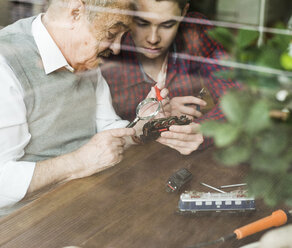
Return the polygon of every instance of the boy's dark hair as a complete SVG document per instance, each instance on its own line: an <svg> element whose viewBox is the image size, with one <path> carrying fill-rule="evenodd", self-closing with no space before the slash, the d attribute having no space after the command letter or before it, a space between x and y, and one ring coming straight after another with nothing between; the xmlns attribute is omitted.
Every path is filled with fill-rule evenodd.
<svg viewBox="0 0 292 248"><path fill-rule="evenodd" d="M181 9L182 11L183 9L186 5L188 2L188 0L154 0L159 2L162 1L166 1L177 2L179 6Z"/></svg>

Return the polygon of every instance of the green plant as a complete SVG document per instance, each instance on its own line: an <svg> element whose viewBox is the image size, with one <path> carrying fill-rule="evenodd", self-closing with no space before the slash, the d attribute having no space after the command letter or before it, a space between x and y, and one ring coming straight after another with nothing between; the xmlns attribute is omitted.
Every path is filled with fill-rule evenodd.
<svg viewBox="0 0 292 248"><path fill-rule="evenodd" d="M214 143L218 148L215 155L216 159L228 166L243 164L251 166L247 177L249 192L258 198L263 198L267 205L273 206L279 203L285 203L292 206L292 118L290 113L292 108L292 59L288 53L288 46L292 40L291 36L278 34L265 36L263 45L258 48L257 43L259 33L255 31L240 30L236 33L224 28L218 27L210 31L209 35L214 39L220 42L231 55L231 59L238 67L218 73L220 77L234 79L242 83L243 89L239 91L231 91L222 97L220 105L226 117L226 122L207 121L202 126L202 131L206 137L214 137ZM276 27L281 29L281 24ZM249 68L241 69L245 66Z"/></svg>

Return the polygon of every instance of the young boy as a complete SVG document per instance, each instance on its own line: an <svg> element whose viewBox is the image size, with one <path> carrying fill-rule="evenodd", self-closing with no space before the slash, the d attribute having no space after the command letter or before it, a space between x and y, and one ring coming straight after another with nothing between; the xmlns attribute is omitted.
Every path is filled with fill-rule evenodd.
<svg viewBox="0 0 292 248"><path fill-rule="evenodd" d="M136 0L136 13L131 31L123 37L121 53L117 56L112 56L110 61L103 67L103 74L110 86L114 107L120 117L131 120L135 117L135 109L138 103L145 98L151 87L158 83L163 84L169 91L171 115L185 115L200 124L203 120L212 120L225 119L218 105L219 97L223 95L226 90L239 86L236 82L220 78L213 73L227 69L220 66L200 61L205 58L218 60L226 55L221 45L210 39L207 34L210 27L209 22L199 13L187 13L189 6L187 0ZM203 88L210 94L215 105L206 107L206 102L197 97ZM209 107L209 112L203 115L200 109ZM208 23L203 25L192 22ZM208 145L207 139L203 145Z"/></svg>

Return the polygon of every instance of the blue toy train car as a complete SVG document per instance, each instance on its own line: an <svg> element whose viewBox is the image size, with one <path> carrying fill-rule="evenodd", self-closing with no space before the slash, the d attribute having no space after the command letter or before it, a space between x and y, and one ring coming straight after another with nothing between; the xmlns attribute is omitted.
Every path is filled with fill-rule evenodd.
<svg viewBox="0 0 292 248"><path fill-rule="evenodd" d="M191 212L193 213L205 211L229 211L233 212L242 211L248 211L255 210L255 198L247 196L247 191L240 190L236 190L228 193L210 193L191 191L181 194L178 206L180 212Z"/></svg>

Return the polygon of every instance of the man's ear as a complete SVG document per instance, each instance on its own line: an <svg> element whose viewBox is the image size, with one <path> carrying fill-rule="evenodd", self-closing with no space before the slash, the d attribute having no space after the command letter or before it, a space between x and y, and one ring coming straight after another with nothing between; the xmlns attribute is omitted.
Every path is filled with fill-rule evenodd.
<svg viewBox="0 0 292 248"><path fill-rule="evenodd" d="M81 16L85 14L85 3L81 0L71 0L70 7L70 13L73 20L79 20Z"/></svg>
<svg viewBox="0 0 292 248"><path fill-rule="evenodd" d="M186 15L188 10L190 6L190 5L188 2L183 9L182 12L182 16L185 16Z"/></svg>

